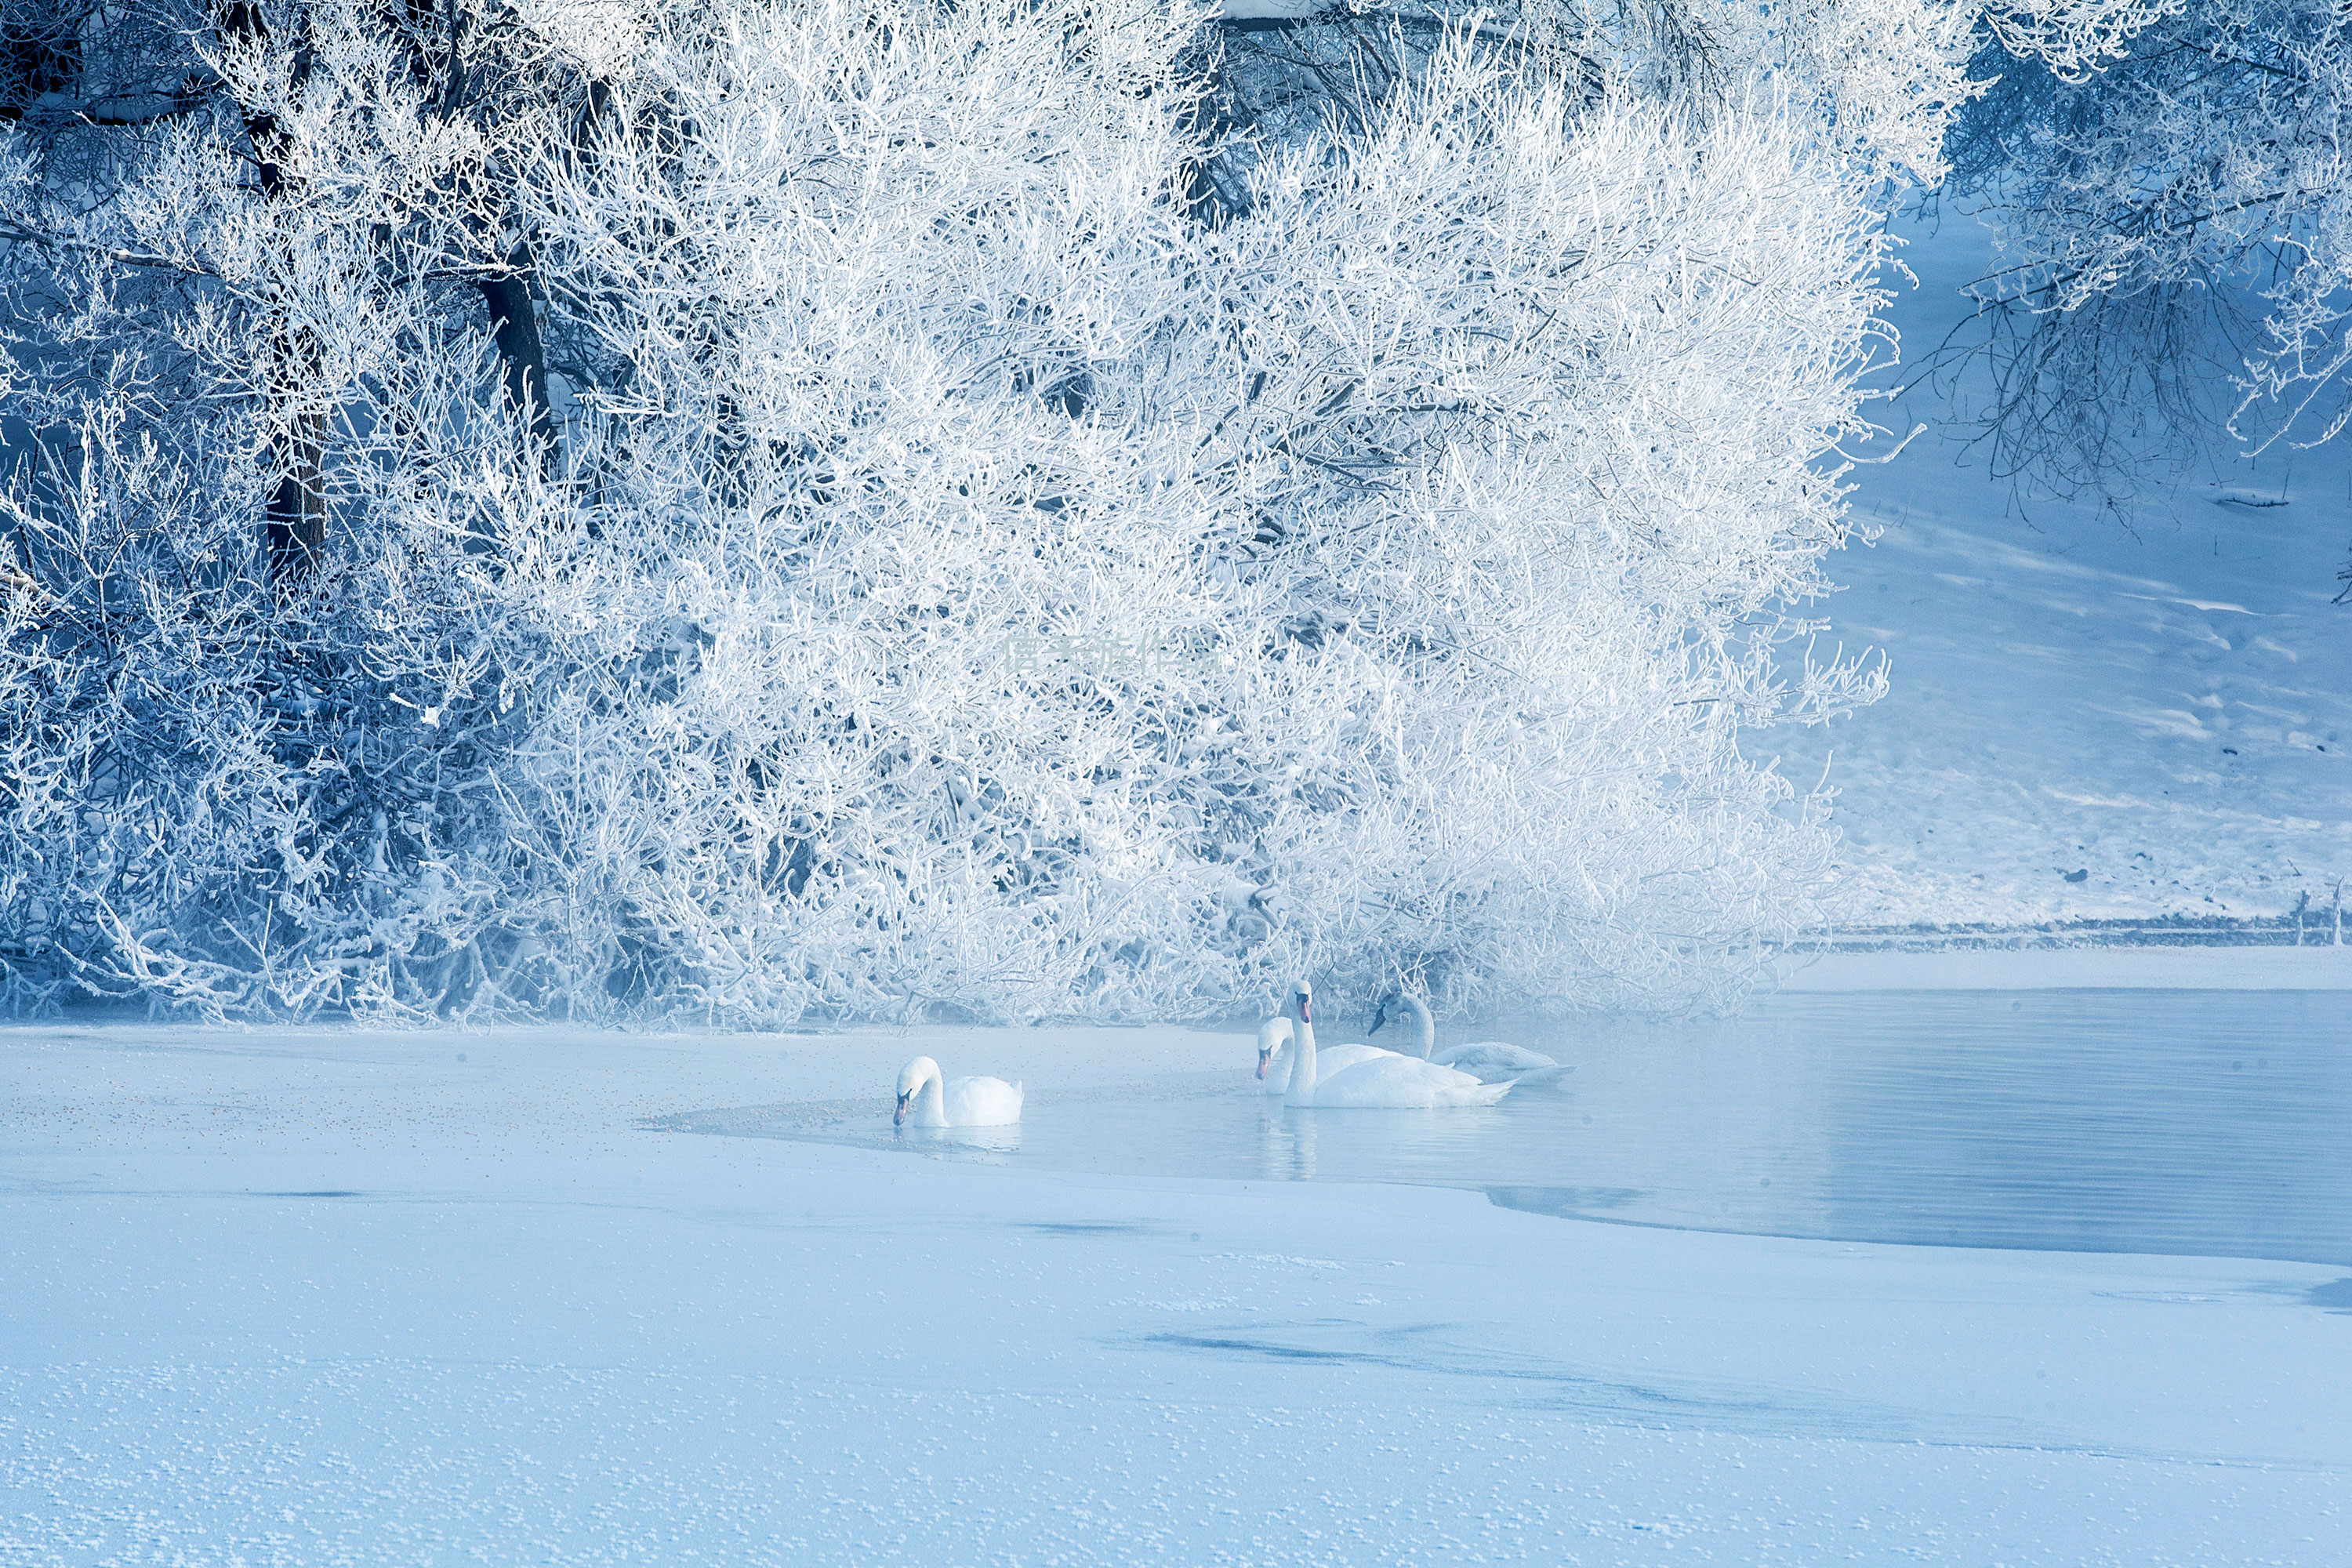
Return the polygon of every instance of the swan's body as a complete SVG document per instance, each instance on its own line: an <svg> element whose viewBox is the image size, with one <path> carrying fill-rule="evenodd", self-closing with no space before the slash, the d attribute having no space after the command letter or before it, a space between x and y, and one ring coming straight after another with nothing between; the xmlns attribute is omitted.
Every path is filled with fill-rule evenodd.
<svg viewBox="0 0 2352 1568"><path fill-rule="evenodd" d="M1318 1070L1324 1078L1379 1058L1399 1056L1394 1052L1361 1044L1345 1044L1318 1049ZM1287 1038L1267 1061L1262 1061L1261 1075L1265 1079L1265 1092L1270 1095L1286 1094L1297 1055L1291 1042Z"/></svg>
<svg viewBox="0 0 2352 1568"><path fill-rule="evenodd" d="M1435 1050L1433 1021L1425 1004L1417 997L1401 991L1381 1003L1370 1032L1377 1032L1385 1025L1391 1005L1400 1004L1413 1014L1418 1022L1421 1058L1464 1072L1487 1083L1517 1079L1530 1074L1548 1071L1555 1078L1573 1068L1562 1069L1553 1058L1499 1041L1470 1043Z"/></svg>
<svg viewBox="0 0 2352 1568"><path fill-rule="evenodd" d="M1486 1082L1520 1077L1536 1071L1559 1069L1557 1060L1542 1054L1501 1042L1480 1042L1456 1046L1433 1054L1429 1059L1470 1073Z"/></svg>
<svg viewBox="0 0 2352 1568"><path fill-rule="evenodd" d="M1574 1064L1547 1068L1539 1068L1521 1073L1508 1080L1514 1085L1515 1092L1523 1097L1532 1093L1553 1093L1563 1094L1570 1092L1569 1079L1576 1071Z"/></svg>
<svg viewBox="0 0 2352 1568"><path fill-rule="evenodd" d="M1010 1126L1020 1122L1024 1100L1024 1085L992 1077L967 1077L946 1081L936 1061L920 1056L903 1068L897 1084L898 1104L893 1123L902 1124L911 1119L922 1128Z"/></svg>
<svg viewBox="0 0 2352 1568"><path fill-rule="evenodd" d="M1492 1104L1510 1090L1510 1083L1484 1084L1468 1073L1392 1052L1381 1052L1342 1067L1325 1068L1325 1061L1338 1058L1342 1047L1318 1057L1311 1020L1311 988L1302 980L1295 990L1291 1003L1294 1064L1284 1093L1286 1106L1328 1109L1433 1109Z"/></svg>
<svg viewBox="0 0 2352 1568"><path fill-rule="evenodd" d="M1287 1100L1286 1103L1307 1103L1318 1108L1374 1109L1435 1109L1494 1104L1512 1089L1511 1082L1486 1084L1467 1074L1416 1058L1388 1053L1380 1059L1363 1063L1318 1079L1307 1100Z"/></svg>

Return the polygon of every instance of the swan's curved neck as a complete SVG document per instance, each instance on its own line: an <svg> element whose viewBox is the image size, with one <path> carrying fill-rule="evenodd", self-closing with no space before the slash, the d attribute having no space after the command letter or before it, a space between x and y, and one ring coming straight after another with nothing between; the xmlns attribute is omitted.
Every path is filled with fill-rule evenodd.
<svg viewBox="0 0 2352 1568"><path fill-rule="evenodd" d="M1316 1081L1316 1046L1311 1021L1302 1016L1295 1021L1293 1038L1293 1064L1285 1099L1286 1104L1300 1105L1311 1103Z"/></svg>
<svg viewBox="0 0 2352 1568"><path fill-rule="evenodd" d="M946 1126L943 1075L938 1069L928 1073L916 1092L915 1101L917 1124L928 1126Z"/></svg>
<svg viewBox="0 0 2352 1568"><path fill-rule="evenodd" d="M1420 1045L1419 1056L1424 1060L1430 1058L1434 1048L1434 1030L1433 1017L1426 1005L1418 997L1409 994L1404 996L1405 1005L1413 1015L1418 1024Z"/></svg>

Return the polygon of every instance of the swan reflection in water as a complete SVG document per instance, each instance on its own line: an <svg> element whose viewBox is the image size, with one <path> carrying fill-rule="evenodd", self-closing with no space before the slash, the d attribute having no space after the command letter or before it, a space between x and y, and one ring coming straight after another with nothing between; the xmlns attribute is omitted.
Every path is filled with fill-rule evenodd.
<svg viewBox="0 0 2352 1568"><path fill-rule="evenodd" d="M927 1127L911 1124L897 1125L892 1131L892 1142L902 1149L930 1153L937 1157L973 1160L985 1163L1006 1163L1022 1149L1022 1129L1019 1124L977 1127Z"/></svg>
<svg viewBox="0 0 2352 1568"><path fill-rule="evenodd" d="M1424 1110L1351 1110L1339 1114L1268 1100L1261 1102L1258 1169L1263 1179L1302 1182L1318 1179L1425 1181L1436 1176L1444 1185L1450 1173L1473 1169L1498 1137L1508 1137L1511 1121L1557 1121L1557 1112L1549 1118L1515 1115L1504 1106L1468 1108L1436 1115Z"/></svg>
<svg viewBox="0 0 2352 1568"><path fill-rule="evenodd" d="M1262 1173L1268 1180L1309 1182L1316 1174L1316 1144L1318 1119L1312 1111L1299 1112L1276 1100L1264 1105L1262 1112Z"/></svg>

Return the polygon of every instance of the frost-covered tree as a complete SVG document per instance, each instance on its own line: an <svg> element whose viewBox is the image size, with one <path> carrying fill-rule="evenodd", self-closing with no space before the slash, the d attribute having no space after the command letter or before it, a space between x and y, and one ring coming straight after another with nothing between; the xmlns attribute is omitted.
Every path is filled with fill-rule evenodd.
<svg viewBox="0 0 2352 1568"><path fill-rule="evenodd" d="M603 508L561 617L605 630L617 685L576 690L550 732L536 816L604 846L575 908L626 913L634 947L675 965L648 983L735 1008L882 1005L891 985L969 1005L1136 1011L1257 990L1302 962L1360 973L1393 963L1555 994L1685 993L1813 885L1824 840L1780 781L1740 758L1735 737L1787 702L1772 652L1843 526L1822 444L1855 426L1854 375L1874 343L1875 228L1867 207L1769 118L1697 134L1666 111L1575 114L1458 37L1374 120L1260 160L1243 218L1203 226L1182 199L1194 119L1173 71L1188 37L1160 12L1069 33L1064 72L990 41L1014 21L968 8L931 29L882 32L837 11L746 12L644 52L592 158L567 164L545 263L622 375L584 395ZM1868 680L1843 668L1810 673L1799 703L1849 701Z"/></svg>
<svg viewBox="0 0 2352 1568"><path fill-rule="evenodd" d="M512 666L490 546L538 506L548 437L527 356L513 355L517 245L510 174L562 125L563 60L494 12L334 5L202 10L93 6L79 14L68 62L25 99L0 154L0 234L10 331L9 485L0 513L0 931L19 1003L75 987L245 1010L462 1005L505 951L495 934L532 919L499 859L495 719L460 723L469 680Z"/></svg>
<svg viewBox="0 0 2352 1568"><path fill-rule="evenodd" d="M1361 128L1377 108L1408 85L1452 30L1471 26L1519 77L1552 82L1580 106L1632 100L1702 116L1732 104L1788 111L1794 131L1853 161L1855 172L1930 183L1941 177L1941 142L1954 110L1981 89L1965 72L1985 16L1978 5L1937 0L1810 0L1759 5L1730 0L1521 0L1502 5L1293 5L1286 0L1238 0L1254 19L1236 23L1227 50L1226 114L1277 139L1317 131L1331 111Z"/></svg>
<svg viewBox="0 0 2352 1568"><path fill-rule="evenodd" d="M1979 286L1999 392L1987 423L1998 462L2011 473L2063 494L2129 495L2142 468L2169 453L2327 441L2344 427L2352 347L2347 290L2352 284L2352 182L2343 148L2352 123L2352 24L2336 0L2226 0L2191 6L2154 5L2120 17L2105 48L2032 58L2031 36L2001 34L1974 68L1999 84L1964 116L1955 134L1956 194L1998 226L2002 268Z"/></svg>
<svg viewBox="0 0 2352 1568"><path fill-rule="evenodd" d="M1457 26L1391 47L1384 86L1271 130L1219 111L1203 15L1139 0L745 0L714 8L470 1L398 12L355 1L209 14L189 39L191 99L73 172L21 123L5 143L16 470L0 620L0 921L20 1003L68 983L218 1011L693 1013L735 1022L951 1007L993 1016L1221 1011L1304 965L1360 985L1406 972L1460 995L1674 1005L1732 984L1760 942L1805 923L1827 871L1822 805L1760 763L1757 736L1873 696L1875 670L1808 653L1822 555L1843 540L1839 442L1868 438L1861 377L1884 353L1878 205L1888 172L1929 174L1965 37L1913 0L1786 12L1777 43L1726 6L1701 94L1633 29L1538 59L1524 33ZM1873 77L1852 64L1869 39L1908 50Z"/></svg>

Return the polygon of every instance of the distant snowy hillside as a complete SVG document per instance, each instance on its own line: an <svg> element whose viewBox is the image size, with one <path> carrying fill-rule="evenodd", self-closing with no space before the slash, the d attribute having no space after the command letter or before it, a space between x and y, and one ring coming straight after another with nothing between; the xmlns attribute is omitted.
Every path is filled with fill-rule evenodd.
<svg viewBox="0 0 2352 1568"><path fill-rule="evenodd" d="M2216 465L2132 512L2129 531L2086 506L2013 503L2011 489L1956 439L1969 397L1985 387L1980 365L1955 405L1937 387L1913 389L1882 422L1932 426L1895 463L1855 470L1857 514L1885 530L1875 548L1852 548L1829 564L1846 592L1827 605L1838 638L1884 648L1891 660L1892 695L1827 730L1768 737L1801 786L1830 768L1851 876L1847 920L1859 925L2285 914L2305 893L2325 923L2337 879L2352 877L2352 611L2329 603L2352 539L2352 475L2345 445ZM1906 258L1922 282L1895 305L1908 362L1921 361L1968 309L1957 289L1982 271L1990 241L1973 220L1948 213L1939 231L1916 229Z"/></svg>

